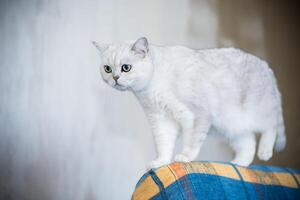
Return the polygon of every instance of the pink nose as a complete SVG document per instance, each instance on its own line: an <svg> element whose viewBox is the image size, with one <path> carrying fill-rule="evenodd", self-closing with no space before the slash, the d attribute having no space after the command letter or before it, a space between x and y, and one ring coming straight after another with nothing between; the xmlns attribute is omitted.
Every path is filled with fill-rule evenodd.
<svg viewBox="0 0 300 200"><path fill-rule="evenodd" d="M113 76L113 78L117 83L117 81L119 78L119 76Z"/></svg>

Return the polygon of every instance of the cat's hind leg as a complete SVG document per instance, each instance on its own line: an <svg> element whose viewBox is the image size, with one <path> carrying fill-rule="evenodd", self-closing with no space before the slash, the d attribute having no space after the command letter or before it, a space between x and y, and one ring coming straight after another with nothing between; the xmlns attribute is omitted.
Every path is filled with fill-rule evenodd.
<svg viewBox="0 0 300 200"><path fill-rule="evenodd" d="M230 144L232 147L235 153L235 158L230 162L243 166L247 166L251 164L253 160L255 155L256 145L255 135L248 133L250 134L243 135L236 138L234 138L230 140Z"/></svg>
<svg viewBox="0 0 300 200"><path fill-rule="evenodd" d="M273 148L275 143L276 137L276 133L275 129L270 129L270 130L263 132L261 136L258 149L258 153L257 154L260 160L262 160L266 161L270 159L272 157L273 153Z"/></svg>

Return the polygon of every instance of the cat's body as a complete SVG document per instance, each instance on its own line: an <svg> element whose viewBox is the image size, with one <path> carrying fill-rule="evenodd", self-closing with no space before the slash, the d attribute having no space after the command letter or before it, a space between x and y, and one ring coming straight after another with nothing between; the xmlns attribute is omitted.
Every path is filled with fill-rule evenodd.
<svg viewBox="0 0 300 200"><path fill-rule="evenodd" d="M158 158L150 163L148 167L158 167L171 161L173 150L178 133L183 133L183 148L181 153L175 156L175 161L190 161L195 159L208 132L213 129L220 134L227 138L236 154L234 162L241 165L248 165L253 161L256 146L255 133L261 133L261 137L258 152L259 159L267 160L272 157L274 143L277 150L282 150L285 145L284 125L282 116L281 99L272 70L268 67L267 63L256 57L236 49L230 48L199 50L195 50L180 46L174 46L162 47L148 44L146 38L141 38L135 43L127 43L99 48L102 52L103 64L113 66L110 74L102 70L103 79L112 86L122 90L131 90L140 101L151 124L157 148ZM133 71L122 72L124 63L131 65ZM116 86L112 80L114 76L120 76L117 80L121 86Z"/></svg>

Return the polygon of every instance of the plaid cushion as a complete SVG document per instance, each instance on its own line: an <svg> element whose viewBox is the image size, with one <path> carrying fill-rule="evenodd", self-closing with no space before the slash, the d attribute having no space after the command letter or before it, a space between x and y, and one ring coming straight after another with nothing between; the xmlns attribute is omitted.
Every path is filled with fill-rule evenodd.
<svg viewBox="0 0 300 200"><path fill-rule="evenodd" d="M279 199L300 199L300 170L294 170L286 168L267 166L261 166L253 165L249 167L243 167L229 163L213 162L191 162L189 163L173 163L157 169L153 169L143 175L137 184L134 192L132 196L132 200L138 200L151 199L155 200L164 199L176 200L191 199L270 199L274 200Z"/></svg>

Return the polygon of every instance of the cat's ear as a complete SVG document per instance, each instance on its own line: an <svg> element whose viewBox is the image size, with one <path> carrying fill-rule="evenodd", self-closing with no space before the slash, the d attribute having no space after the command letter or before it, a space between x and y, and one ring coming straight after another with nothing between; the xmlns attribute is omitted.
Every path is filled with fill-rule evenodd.
<svg viewBox="0 0 300 200"><path fill-rule="evenodd" d="M148 46L148 42L146 38L144 37L142 37L138 39L133 45L131 49L133 51L137 54L139 54L143 56L144 57L145 57L149 50Z"/></svg>
<svg viewBox="0 0 300 200"><path fill-rule="evenodd" d="M101 53L107 49L108 47L108 45L99 45L97 42L93 41L92 42L92 43L99 51Z"/></svg>

